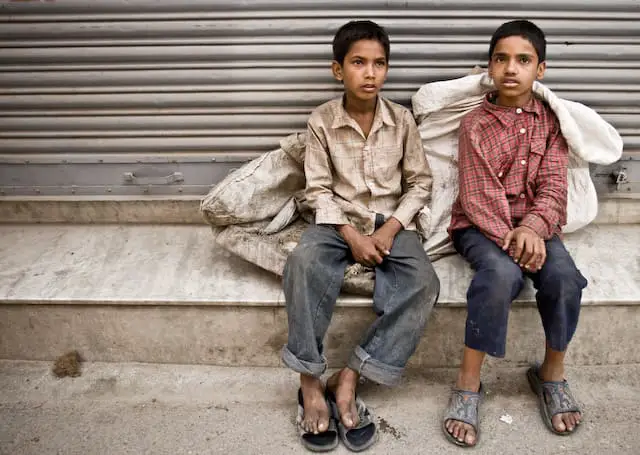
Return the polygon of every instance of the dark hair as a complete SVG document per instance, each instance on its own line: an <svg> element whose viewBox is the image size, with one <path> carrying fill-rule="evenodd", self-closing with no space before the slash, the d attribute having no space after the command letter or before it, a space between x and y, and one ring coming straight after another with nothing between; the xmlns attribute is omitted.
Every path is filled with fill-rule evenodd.
<svg viewBox="0 0 640 455"><path fill-rule="evenodd" d="M342 65L346 55L354 43L361 40L374 40L379 42L384 48L387 63L390 55L390 44L389 37L384 28L373 22L368 20L360 20L358 21L351 21L340 27L333 40L333 59Z"/></svg>
<svg viewBox="0 0 640 455"><path fill-rule="evenodd" d="M514 20L503 24L495 31L491 39L489 51L489 60L491 60L495 48L499 40L513 36L520 36L529 41L536 51L539 63L545 62L546 56L546 41L544 33L540 28L533 23L527 20Z"/></svg>

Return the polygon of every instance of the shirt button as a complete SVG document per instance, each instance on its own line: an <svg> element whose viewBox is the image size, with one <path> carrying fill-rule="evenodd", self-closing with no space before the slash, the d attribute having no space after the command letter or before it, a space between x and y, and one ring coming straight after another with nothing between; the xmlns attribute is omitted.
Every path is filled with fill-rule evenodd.
<svg viewBox="0 0 640 455"><path fill-rule="evenodd" d="M520 108L517 108L516 111L517 114L520 114L524 111Z"/></svg>
<svg viewBox="0 0 640 455"><path fill-rule="evenodd" d="M525 199L525 197L526 197L524 193L523 193L519 195L520 199Z"/></svg>
<svg viewBox="0 0 640 455"><path fill-rule="evenodd" d="M503 176L503 172L499 172L498 175L499 179L500 178Z"/></svg>
<svg viewBox="0 0 640 455"><path fill-rule="evenodd" d="M525 134L526 133L526 129L525 128L521 128L519 132L522 134Z"/></svg>
<svg viewBox="0 0 640 455"><path fill-rule="evenodd" d="M526 165L526 160L522 160L521 163L522 165Z"/></svg>

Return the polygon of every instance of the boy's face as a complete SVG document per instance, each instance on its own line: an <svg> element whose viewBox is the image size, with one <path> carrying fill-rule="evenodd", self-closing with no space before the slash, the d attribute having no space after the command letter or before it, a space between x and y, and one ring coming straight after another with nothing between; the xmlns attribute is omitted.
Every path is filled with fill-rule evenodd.
<svg viewBox="0 0 640 455"><path fill-rule="evenodd" d="M376 40L360 40L353 43L351 47L346 55L342 64L335 61L332 64L332 70L335 78L339 81L343 82L347 98L362 101L374 100L382 87L386 78L388 70L388 64L385 53L384 48L380 42Z"/></svg>
<svg viewBox="0 0 640 455"><path fill-rule="evenodd" d="M529 101L534 81L542 79L547 65L539 62L536 51L530 41L520 36L511 36L499 40L495 47L493 54L489 63L489 74L492 78L498 91L498 102L505 105L518 106L524 105Z"/></svg>

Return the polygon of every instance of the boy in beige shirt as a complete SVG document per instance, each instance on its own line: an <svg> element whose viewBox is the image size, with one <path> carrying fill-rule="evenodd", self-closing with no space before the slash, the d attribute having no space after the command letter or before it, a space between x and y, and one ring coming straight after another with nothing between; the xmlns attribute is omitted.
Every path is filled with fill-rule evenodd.
<svg viewBox="0 0 640 455"><path fill-rule="evenodd" d="M352 21L339 28L333 42L333 74L344 86L344 95L317 108L308 120L308 143L305 157L306 197L315 214L315 222L303 235L299 244L289 257L284 272L284 287L289 323L288 342L282 353L284 363L300 374L301 387L298 394L301 441L310 450L325 451L335 448L339 437L349 449L360 452L376 441L376 426L363 402L355 395L360 376L385 385L397 385L409 358L415 350L439 292L439 282L415 228L414 217L429 201L432 179L414 119L407 109L378 95L388 72L389 37L383 28L370 21ZM341 288L346 267L355 262L376 269L373 308L378 316L351 355L347 365L328 379L326 388L320 379L327 366L322 344Z"/></svg>

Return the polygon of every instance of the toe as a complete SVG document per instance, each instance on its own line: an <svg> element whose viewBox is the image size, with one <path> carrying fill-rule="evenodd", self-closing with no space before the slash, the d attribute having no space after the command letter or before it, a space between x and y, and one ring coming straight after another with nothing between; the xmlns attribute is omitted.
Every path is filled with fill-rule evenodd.
<svg viewBox="0 0 640 455"><path fill-rule="evenodd" d="M460 426L457 438L459 442L464 442L467 435L466 427L465 429L464 426Z"/></svg>
<svg viewBox="0 0 640 455"><path fill-rule="evenodd" d="M567 428L561 417L561 415L556 415L552 417L552 424L556 431L560 432L564 432L568 429Z"/></svg>
<svg viewBox="0 0 640 455"><path fill-rule="evenodd" d="M580 413L574 413L575 424L578 425L581 423L581 417L582 417Z"/></svg>
<svg viewBox="0 0 640 455"><path fill-rule="evenodd" d="M447 430L451 435L452 433L453 425L453 421L451 420L447 420L445 424L445 426Z"/></svg>
<svg viewBox="0 0 640 455"><path fill-rule="evenodd" d="M572 414L566 413L562 415L562 421L566 427L566 431L570 431L569 432L573 431L574 427L574 423Z"/></svg>
<svg viewBox="0 0 640 455"><path fill-rule="evenodd" d="M328 421L326 418L322 418L318 423L318 428L319 432L323 432L327 431L328 427Z"/></svg>
<svg viewBox="0 0 640 455"><path fill-rule="evenodd" d="M476 444L476 437L475 432L473 429L469 428L468 430L467 428L467 433L464 442L469 445L471 446Z"/></svg>

